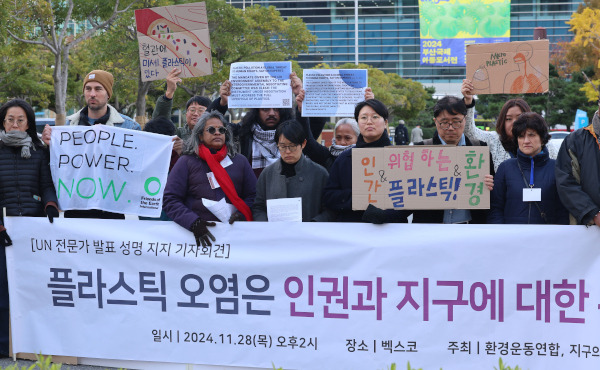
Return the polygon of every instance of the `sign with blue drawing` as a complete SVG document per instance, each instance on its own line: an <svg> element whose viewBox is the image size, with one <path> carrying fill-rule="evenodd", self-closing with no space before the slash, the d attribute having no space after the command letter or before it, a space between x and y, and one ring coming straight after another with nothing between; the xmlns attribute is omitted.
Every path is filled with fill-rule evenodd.
<svg viewBox="0 0 600 370"><path fill-rule="evenodd" d="M228 101L229 108L291 108L293 95L290 83L291 66L291 62L243 62L241 63L233 63L230 69L231 95Z"/></svg>
<svg viewBox="0 0 600 370"><path fill-rule="evenodd" d="M302 105L302 117L310 117L314 116L319 117L327 116L331 117L354 116L354 108L357 103L364 100L364 92L368 85L368 70L364 69L312 69L303 71L305 98Z"/></svg>

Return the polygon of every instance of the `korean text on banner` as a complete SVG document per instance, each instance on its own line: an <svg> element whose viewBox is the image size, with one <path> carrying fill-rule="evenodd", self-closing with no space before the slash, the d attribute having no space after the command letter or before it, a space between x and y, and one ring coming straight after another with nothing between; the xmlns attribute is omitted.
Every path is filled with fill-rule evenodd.
<svg viewBox="0 0 600 370"><path fill-rule="evenodd" d="M242 63L232 63L230 70L231 94L228 100L228 104L229 108L291 108L293 95L290 84L291 62L244 62Z"/></svg>
<svg viewBox="0 0 600 370"><path fill-rule="evenodd" d="M581 226L509 225L385 225L326 223L251 223L219 224L212 229L217 241L213 247L196 247L192 233L171 222L128 220L56 219L53 225L42 218L7 217L14 246L6 249L10 294L13 346L14 352L45 353L83 357L271 368L273 363L286 368L309 370L333 369L358 370L386 368L390 363L415 364L426 369L493 369L501 356L505 363L516 364L525 369L598 369L600 286L598 229Z"/></svg>
<svg viewBox="0 0 600 370"><path fill-rule="evenodd" d="M419 0L420 40L420 65L450 66L465 66L465 47L470 44L477 43L493 43L510 41L510 0L447 0L443 1Z"/></svg>
<svg viewBox="0 0 600 370"><path fill-rule="evenodd" d="M548 91L549 85L549 40L536 40L534 41L510 42L491 45L487 44L475 44L467 46L467 69L466 76L473 82L475 94L514 94L543 93Z"/></svg>
<svg viewBox="0 0 600 370"><path fill-rule="evenodd" d="M355 105L364 100L364 92L368 85L368 70L364 69L304 69L303 74L305 97L302 106L302 117L334 117L353 116Z"/></svg>
<svg viewBox="0 0 600 370"><path fill-rule="evenodd" d="M171 70L175 67L182 71L179 77L197 77L212 74L212 62L210 40L206 7L204 2L170 6L140 9L135 11L136 24L142 81L151 81L164 79Z"/></svg>
<svg viewBox="0 0 600 370"><path fill-rule="evenodd" d="M476 146L404 146L368 149L352 149L352 210L364 210L371 204L383 209L489 209L490 193L484 185L484 177L490 170L489 148Z"/></svg>
<svg viewBox="0 0 600 370"><path fill-rule="evenodd" d="M163 192L167 177L173 143L172 137L103 125L91 126L58 126L53 128L50 149L50 164L53 181L57 194L60 210L81 209L99 209L107 211L151 217L157 217L161 214Z"/></svg>

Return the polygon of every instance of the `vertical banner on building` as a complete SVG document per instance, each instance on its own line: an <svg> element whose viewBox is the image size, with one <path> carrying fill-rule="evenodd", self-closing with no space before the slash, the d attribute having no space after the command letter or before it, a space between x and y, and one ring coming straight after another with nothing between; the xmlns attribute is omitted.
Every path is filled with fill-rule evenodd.
<svg viewBox="0 0 600 370"><path fill-rule="evenodd" d="M506 42L510 41L510 0L419 0L420 38L420 65L449 66L466 66L465 49L466 45L476 43L487 43Z"/></svg>

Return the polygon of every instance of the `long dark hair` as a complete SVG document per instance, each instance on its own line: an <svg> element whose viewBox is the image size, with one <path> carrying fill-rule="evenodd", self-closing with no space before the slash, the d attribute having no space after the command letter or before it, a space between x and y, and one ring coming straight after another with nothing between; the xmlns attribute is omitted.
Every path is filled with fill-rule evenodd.
<svg viewBox="0 0 600 370"><path fill-rule="evenodd" d="M531 109L527 102L519 98L508 100L504 105L501 110L496 123L496 132L498 133L501 143L506 150L511 153L515 153L518 147L512 139L508 135L506 132L505 127L506 118L508 110L513 107L519 107L522 113L531 112Z"/></svg>
<svg viewBox="0 0 600 370"><path fill-rule="evenodd" d="M26 101L19 99L13 99L4 104L0 108L0 122L2 122L1 130L5 132L4 123L8 109L15 107L20 107L25 111L28 127L26 131L31 138L34 145L42 147L43 145L42 141L39 138L37 134L36 128L35 113L33 109Z"/></svg>

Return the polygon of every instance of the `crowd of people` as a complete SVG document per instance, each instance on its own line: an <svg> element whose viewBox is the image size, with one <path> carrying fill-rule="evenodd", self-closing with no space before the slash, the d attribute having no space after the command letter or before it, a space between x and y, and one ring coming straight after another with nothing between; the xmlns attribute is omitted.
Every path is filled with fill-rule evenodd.
<svg viewBox="0 0 600 370"><path fill-rule="evenodd" d="M490 210L384 210L371 205L364 211L352 210L352 148L380 148L392 145L388 131L389 110L367 87L364 100L356 105L353 118L343 118L335 124L333 144L327 148L317 141L328 119L324 117L305 118L301 115L304 92L301 79L292 72L290 79L296 103L294 109L270 108L252 108L239 123L228 122L225 116L232 85L228 80L221 85L218 98L213 101L201 96L194 96L187 102L184 126L178 130L170 120L174 94L180 81L180 71L174 68L166 79L166 93L158 98L152 118L143 130L175 137L160 220L172 220L194 234L198 245L210 245L216 240L210 229L219 221L269 221L268 199L301 198L301 221L328 222L406 223L410 219L415 223L575 224L600 226L600 140L600 117L597 111L590 125L568 135L559 150L547 144L550 137L548 125L540 114L534 113L524 99L512 99L506 102L498 114L495 133L475 128L473 117L474 106L473 86L469 80L462 81L462 99L449 95L437 101L432 113L436 128L433 138L423 140L421 129L417 126L409 136L403 120L396 131L396 144L468 146L488 146L490 150L490 175L485 176L485 185L491 193ZM45 126L41 139L37 136L34 109L26 102L15 98L0 107L0 118L3 123L0 133L0 201L9 216L48 217L50 223L59 215L58 203L49 165L52 127ZM87 125L102 124L140 131L140 125L108 104L112 94L114 78L108 71L93 70L83 80L83 94L87 105L68 118L67 125ZM0 354L8 354L8 291L4 248L0 248ZM122 219L124 214L89 209L65 211L64 217ZM207 201L224 201L231 205L231 216L224 220L211 213ZM11 246L10 231L0 221L0 247Z"/></svg>

